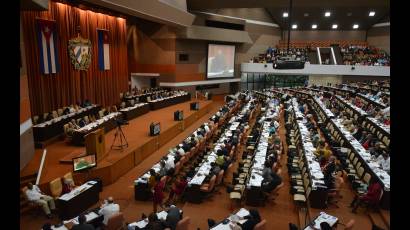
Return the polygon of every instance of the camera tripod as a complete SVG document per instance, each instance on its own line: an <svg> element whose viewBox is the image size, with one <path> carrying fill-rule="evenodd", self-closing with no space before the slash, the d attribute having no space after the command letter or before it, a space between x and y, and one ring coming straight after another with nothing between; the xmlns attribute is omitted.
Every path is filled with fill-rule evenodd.
<svg viewBox="0 0 410 230"><path fill-rule="evenodd" d="M128 147L128 143L124 134L122 130L121 125L118 125L116 130L114 140L112 144L111 149L114 149L121 150ZM117 145L115 145L116 141L118 136L119 136L119 140L121 142Z"/></svg>

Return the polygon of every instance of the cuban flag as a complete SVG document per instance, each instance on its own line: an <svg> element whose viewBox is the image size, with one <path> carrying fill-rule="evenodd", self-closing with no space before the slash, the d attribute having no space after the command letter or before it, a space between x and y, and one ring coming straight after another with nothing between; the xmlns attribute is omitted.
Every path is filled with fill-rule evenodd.
<svg viewBox="0 0 410 230"><path fill-rule="evenodd" d="M108 31L106 30L101 30L97 29L98 37L98 61L99 69L103 71L104 70L109 70L110 68L110 64L109 45L109 40Z"/></svg>
<svg viewBox="0 0 410 230"><path fill-rule="evenodd" d="M59 71L60 68L58 60L58 54L56 44L57 46L57 39L56 22L42 19L37 19L38 30L38 39L40 54L40 67L43 74L48 74L60 72Z"/></svg>

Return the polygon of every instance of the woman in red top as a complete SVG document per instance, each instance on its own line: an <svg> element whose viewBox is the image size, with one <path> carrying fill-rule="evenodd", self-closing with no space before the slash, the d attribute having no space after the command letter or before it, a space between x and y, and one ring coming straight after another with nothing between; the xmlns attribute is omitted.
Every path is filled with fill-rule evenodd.
<svg viewBox="0 0 410 230"><path fill-rule="evenodd" d="M186 187L188 182L187 183L186 176L181 176L183 177L178 177L174 184L173 185L168 198L167 203L173 203L173 200L174 196L179 197L184 191Z"/></svg>
<svg viewBox="0 0 410 230"><path fill-rule="evenodd" d="M357 208L362 204L365 203L372 205L376 205L379 202L381 193L382 191L382 187L377 181L373 180L368 188L368 190L366 194L361 196L358 196L356 195L350 206L353 207L352 213L356 213Z"/></svg>
<svg viewBox="0 0 410 230"><path fill-rule="evenodd" d="M164 195L163 191L165 186L165 182L161 180L161 178L159 175L157 178L157 182L158 181L154 187L153 192L153 212L156 213L157 213L157 207L159 204L162 209L163 207L162 202L163 204Z"/></svg>

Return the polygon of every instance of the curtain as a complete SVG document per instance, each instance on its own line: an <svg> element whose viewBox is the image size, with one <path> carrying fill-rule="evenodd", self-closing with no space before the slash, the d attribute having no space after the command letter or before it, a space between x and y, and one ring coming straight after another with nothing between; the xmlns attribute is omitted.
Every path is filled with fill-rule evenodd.
<svg viewBox="0 0 410 230"><path fill-rule="evenodd" d="M37 115L70 105L88 99L93 103L109 106L118 103L120 99L119 94L127 90L129 80L127 56L126 27L126 20L124 19L90 11L64 4L49 1L49 11L22 11L21 16L23 28L23 34L25 45L29 94L32 115ZM36 18L55 20L56 24L58 37L57 41L58 57L60 67L60 71L55 74L41 74L39 55L40 55L37 39L37 31ZM92 44L92 54L90 68L86 71L75 70L69 57L68 48L68 41L78 35L77 27L81 28L79 34L83 37L90 40ZM98 42L97 29L105 29L109 31L110 51L110 70L102 71L98 69Z"/></svg>

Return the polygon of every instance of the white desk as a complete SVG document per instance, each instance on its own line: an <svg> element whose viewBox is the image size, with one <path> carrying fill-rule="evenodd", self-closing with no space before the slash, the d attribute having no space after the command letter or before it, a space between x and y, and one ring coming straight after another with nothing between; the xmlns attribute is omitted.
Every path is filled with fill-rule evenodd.
<svg viewBox="0 0 410 230"><path fill-rule="evenodd" d="M304 228L304 230L314 230L321 229L320 225L321 224L319 223L326 222L332 227L338 222L338 218L334 216L332 216L324 212L321 212L317 218L313 221L313 229L310 225Z"/></svg>

